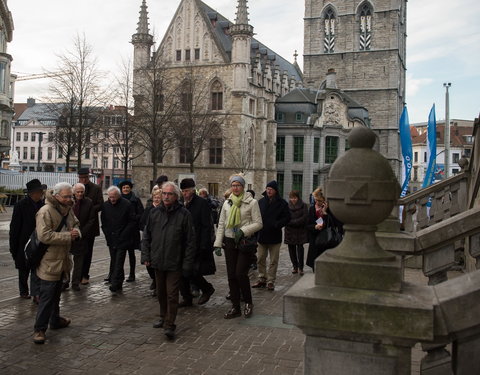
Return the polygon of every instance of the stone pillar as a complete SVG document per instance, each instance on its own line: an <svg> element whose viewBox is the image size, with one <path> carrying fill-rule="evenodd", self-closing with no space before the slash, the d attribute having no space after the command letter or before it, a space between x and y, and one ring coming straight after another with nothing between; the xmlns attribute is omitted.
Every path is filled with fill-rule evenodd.
<svg viewBox="0 0 480 375"><path fill-rule="evenodd" d="M305 276L288 291L284 298L284 322L300 327L307 336L305 347L305 374L328 374L343 375L410 374L411 364L410 351L418 341L434 341L434 324L433 303L435 297L432 288L407 284L403 280L403 262L400 258L382 249L378 243L375 234L378 225L390 215L399 195L400 187L387 160L372 149L376 138L372 131L364 127L353 129L349 137L351 149L333 164L326 187L326 193L330 208L334 215L344 223L345 235L339 246L324 253L317 259L314 276ZM383 239L383 245L388 247L388 239Z"/></svg>

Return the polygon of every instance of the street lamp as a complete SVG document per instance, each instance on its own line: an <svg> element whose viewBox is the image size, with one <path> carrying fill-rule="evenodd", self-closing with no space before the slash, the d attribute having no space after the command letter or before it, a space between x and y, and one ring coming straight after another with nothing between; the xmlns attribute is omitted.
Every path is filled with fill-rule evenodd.
<svg viewBox="0 0 480 375"><path fill-rule="evenodd" d="M445 178L448 178L450 175L450 129L449 106L449 88L451 87L451 83L442 83L446 90L445 97L445 122L444 133L445 161Z"/></svg>
<svg viewBox="0 0 480 375"><path fill-rule="evenodd" d="M43 139L43 135L47 133L43 132L36 132L34 133L38 135L38 154L37 167L37 171L40 171L40 166L41 156L41 144Z"/></svg>

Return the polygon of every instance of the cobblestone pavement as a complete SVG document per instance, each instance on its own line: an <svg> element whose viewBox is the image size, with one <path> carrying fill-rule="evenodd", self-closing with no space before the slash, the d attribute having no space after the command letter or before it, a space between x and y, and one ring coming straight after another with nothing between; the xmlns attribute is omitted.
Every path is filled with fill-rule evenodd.
<svg viewBox="0 0 480 375"><path fill-rule="evenodd" d="M208 277L217 290L206 305L180 309L177 319L177 339L171 343L163 336L163 330L152 328L152 323L159 318L158 301L150 296L150 280L143 266L137 264L137 280L133 283L124 283L124 293L113 298L103 281L108 267L108 253L103 236L96 239L91 283L79 292L68 290L62 293L61 315L72 319L72 324L68 328L56 331L48 330L46 345L36 345L32 343L33 325L37 307L30 301L18 298L17 274L8 250L8 228L11 212L11 207L7 214L0 214L0 375L25 373L44 374L246 374L302 374L304 335L299 329L282 323L282 296L300 276L292 275L287 248L282 246L276 288L274 292L253 289L254 315L249 319L240 318L229 320L223 319L223 313L231 306L225 298L228 290L224 257L217 257L217 275ZM426 280L419 270L406 269L405 278L411 282L426 284ZM412 351L412 373L419 374L419 364L423 355L418 344Z"/></svg>

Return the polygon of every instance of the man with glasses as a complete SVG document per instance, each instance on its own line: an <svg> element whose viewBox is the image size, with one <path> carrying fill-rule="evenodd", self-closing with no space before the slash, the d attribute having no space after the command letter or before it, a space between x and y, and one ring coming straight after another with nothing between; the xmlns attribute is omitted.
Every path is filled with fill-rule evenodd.
<svg viewBox="0 0 480 375"><path fill-rule="evenodd" d="M62 277L70 272L70 266L69 251L73 242L81 239L81 233L79 229L79 223L72 210L73 200L73 193L71 185L65 182L56 184L53 190L46 191L46 203L38 212L36 216L36 230L39 241L49 246L36 271L40 286L40 299L36 317L35 330L33 340L36 344L43 344L46 339L45 333L49 325L51 329L66 328L72 320L60 316L60 309L59 305L62 286Z"/></svg>
<svg viewBox="0 0 480 375"><path fill-rule="evenodd" d="M142 248L142 264L154 268L157 292L160 308L160 321L153 323L153 328L164 328L164 333L168 339L173 340L175 336L175 321L178 309L179 291L182 276L188 279L192 274L193 267L196 250L195 235L193 224L190 212L177 201L182 193L175 183L168 181L162 185L162 202L160 206L152 211L148 219L143 233Z"/></svg>

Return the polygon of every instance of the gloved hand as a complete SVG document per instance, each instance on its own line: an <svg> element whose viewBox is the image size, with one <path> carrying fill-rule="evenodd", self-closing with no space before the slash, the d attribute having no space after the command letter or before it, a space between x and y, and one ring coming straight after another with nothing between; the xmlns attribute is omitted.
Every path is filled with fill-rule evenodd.
<svg viewBox="0 0 480 375"><path fill-rule="evenodd" d="M244 234L242 230L240 228L239 230L235 232L235 236L234 241L237 246L240 241L244 236Z"/></svg>
<svg viewBox="0 0 480 375"><path fill-rule="evenodd" d="M222 256L222 248L220 247L215 247L214 250L216 255L218 256Z"/></svg>

